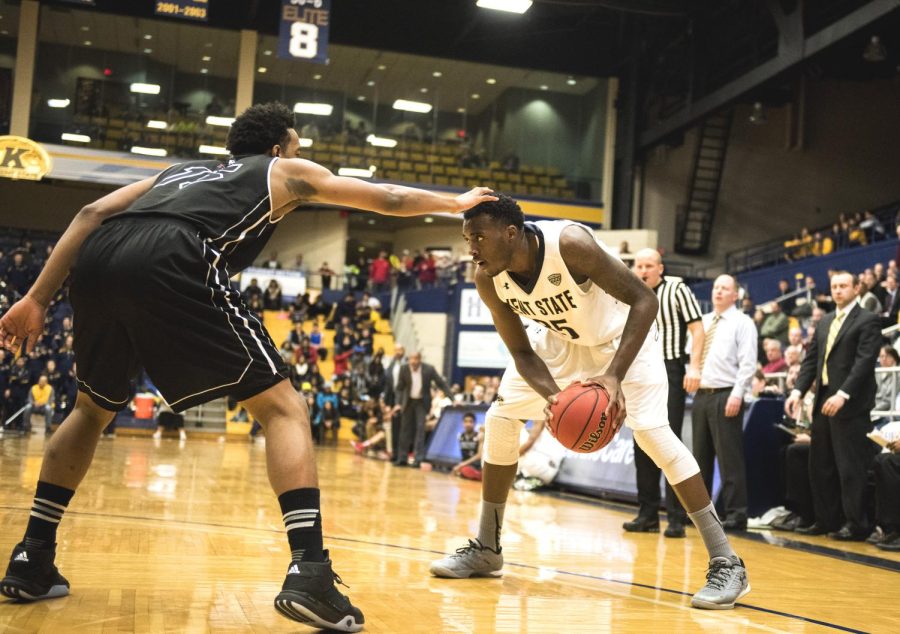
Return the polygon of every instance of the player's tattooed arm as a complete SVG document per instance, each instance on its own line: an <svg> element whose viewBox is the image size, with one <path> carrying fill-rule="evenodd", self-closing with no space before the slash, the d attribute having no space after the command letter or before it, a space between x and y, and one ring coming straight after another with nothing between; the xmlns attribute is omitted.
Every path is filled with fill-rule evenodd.
<svg viewBox="0 0 900 634"><path fill-rule="evenodd" d="M606 373L614 376L621 382L645 340L647 333L655 320L659 307L656 295L630 269L599 246L592 235L579 226L568 226L560 235L560 252L570 272L577 281L588 279L619 301L631 306L619 347Z"/></svg>
<svg viewBox="0 0 900 634"><path fill-rule="evenodd" d="M374 183L355 178L337 176L327 169L313 162L301 159L285 159L277 162L274 168L272 180L273 209L279 209L307 202L316 202L372 211L385 215L412 216L438 212L461 212L482 202L496 200L489 189L480 187L455 197L450 197L416 188Z"/></svg>
<svg viewBox="0 0 900 634"><path fill-rule="evenodd" d="M480 296L490 311L495 326L511 355L519 373L532 388L545 399L559 392L559 388L543 360L536 354L529 341L519 316L514 312L497 296L492 279L480 270L476 270L475 283Z"/></svg>

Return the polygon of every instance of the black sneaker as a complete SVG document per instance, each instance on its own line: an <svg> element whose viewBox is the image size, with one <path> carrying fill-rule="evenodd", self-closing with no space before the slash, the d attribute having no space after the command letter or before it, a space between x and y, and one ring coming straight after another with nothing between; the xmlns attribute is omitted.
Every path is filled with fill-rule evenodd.
<svg viewBox="0 0 900 634"><path fill-rule="evenodd" d="M312 562L292 561L281 591L275 599L275 608L284 615L296 621L316 627L348 632L356 632L362 630L365 621L361 611L352 605L347 597L335 588L335 582L344 585L339 576L333 572L327 549L324 562Z"/></svg>
<svg viewBox="0 0 900 634"><path fill-rule="evenodd" d="M54 564L55 546L51 549L27 549L22 542L14 548L5 576L0 583L0 594L15 600L28 601L61 597L69 594L69 583L59 572Z"/></svg>

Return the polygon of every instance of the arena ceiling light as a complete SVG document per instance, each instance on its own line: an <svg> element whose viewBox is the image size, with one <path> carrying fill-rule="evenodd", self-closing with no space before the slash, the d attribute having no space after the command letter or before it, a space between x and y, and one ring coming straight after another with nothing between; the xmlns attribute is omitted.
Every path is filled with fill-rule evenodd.
<svg viewBox="0 0 900 634"><path fill-rule="evenodd" d="M168 123L164 121L158 120L149 120L146 126L147 128L164 130L168 128Z"/></svg>
<svg viewBox="0 0 900 634"><path fill-rule="evenodd" d="M363 178L371 178L375 172L372 169L345 167L341 167L338 171L338 176L343 176Z"/></svg>
<svg viewBox="0 0 900 634"><path fill-rule="evenodd" d="M91 142L91 137L87 135L72 133L62 133L60 138L64 141L87 143Z"/></svg>
<svg viewBox="0 0 900 634"><path fill-rule="evenodd" d="M310 138L306 138L300 137L299 140L299 144L301 148L308 148L313 146L314 140Z"/></svg>
<svg viewBox="0 0 900 634"><path fill-rule="evenodd" d="M429 113L432 109L432 105L427 103L413 101L402 99L397 99L393 104L393 109L408 111L418 113Z"/></svg>
<svg viewBox="0 0 900 634"><path fill-rule="evenodd" d="M207 116L205 120L206 124L215 126L230 127L233 123L235 119L234 117Z"/></svg>
<svg viewBox="0 0 900 634"><path fill-rule="evenodd" d="M333 111L333 105L326 103L297 102L294 106L294 112L298 114L305 114L321 116L330 116Z"/></svg>
<svg viewBox="0 0 900 634"><path fill-rule="evenodd" d="M397 146L398 142L396 139L387 138L383 137L379 137L373 134L367 135L366 141L373 146L378 147L393 148Z"/></svg>
<svg viewBox="0 0 900 634"><path fill-rule="evenodd" d="M70 104L70 99L48 99L47 102L48 107L55 108L67 108Z"/></svg>
<svg viewBox="0 0 900 634"><path fill-rule="evenodd" d="M207 145L203 144L204 145L200 145L198 151L203 154L220 155L231 155L226 148L218 146Z"/></svg>
<svg viewBox="0 0 900 634"><path fill-rule="evenodd" d="M479 8L490 9L521 14L525 13L533 4L532 0L477 0L476 4Z"/></svg>
<svg viewBox="0 0 900 634"><path fill-rule="evenodd" d="M131 152L137 154L158 157L167 157L167 150L163 148L155 148L139 146L134 146L131 148Z"/></svg>
<svg viewBox="0 0 900 634"><path fill-rule="evenodd" d="M130 86L130 91L134 93L149 94L156 95L160 93L160 85L156 84L140 83L132 83Z"/></svg>

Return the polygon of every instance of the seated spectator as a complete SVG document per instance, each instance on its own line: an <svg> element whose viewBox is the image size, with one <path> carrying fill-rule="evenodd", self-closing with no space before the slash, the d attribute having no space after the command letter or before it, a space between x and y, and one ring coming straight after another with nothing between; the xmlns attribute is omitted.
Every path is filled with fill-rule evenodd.
<svg viewBox="0 0 900 634"><path fill-rule="evenodd" d="M759 334L762 339L775 339L783 345L788 344L788 333L790 326L788 318L782 311L780 305L776 302L770 302L767 306L768 310L768 314L764 319L760 328Z"/></svg>
<svg viewBox="0 0 900 634"><path fill-rule="evenodd" d="M854 219L847 222L846 228L848 247L863 246L867 245L867 239L865 231L859 227L858 223Z"/></svg>
<svg viewBox="0 0 900 634"><path fill-rule="evenodd" d="M821 232L816 232L813 237L813 242L810 249L813 256L827 255L833 252L835 248L834 240L831 234L824 234Z"/></svg>
<svg viewBox="0 0 900 634"><path fill-rule="evenodd" d="M895 378L893 374L888 372L877 372L876 377L877 389L876 393L874 411L892 411L894 402L894 392ZM892 368L900 365L900 355L892 345L887 344L881 347L878 358L880 367L885 368ZM877 428L890 421L889 415L873 415L873 422Z"/></svg>
<svg viewBox="0 0 900 634"><path fill-rule="evenodd" d="M860 277L866 284L868 288L877 298L882 306L887 295L887 290L882 284L879 278L879 273L876 273L877 267L873 267L871 268L867 268Z"/></svg>
<svg viewBox="0 0 900 634"><path fill-rule="evenodd" d="M483 444L483 433L475 430L475 424L476 418L474 413L469 412L463 415L463 430L458 437L458 441L462 460L454 466L451 471L455 475L467 479L480 481L482 477L481 459Z"/></svg>
<svg viewBox="0 0 900 634"><path fill-rule="evenodd" d="M419 288L431 288L434 284L436 280L436 264L433 255L428 251L417 266L418 280L418 284Z"/></svg>
<svg viewBox="0 0 900 634"><path fill-rule="evenodd" d="M891 552L900 552L900 506L897 502L900 498L900 421L887 425L879 430L878 434L887 441L884 451L876 456L873 467L875 478L876 502L876 520L877 528L867 541L876 545L879 549Z"/></svg>
<svg viewBox="0 0 900 634"><path fill-rule="evenodd" d="M859 302L862 308L870 312L877 314L881 314L882 308L880 301L869 285L866 281L860 280L859 284L860 288L860 298Z"/></svg>
<svg viewBox="0 0 900 634"><path fill-rule="evenodd" d="M33 385L29 392L27 404L23 413L23 432L28 433L31 429L31 417L33 413L42 414L45 419L45 434L48 435L52 433L52 427L55 396L52 388L49 384L48 379L46 375L41 375L38 380L37 384Z"/></svg>
<svg viewBox="0 0 900 634"><path fill-rule="evenodd" d="M859 224L859 228L864 232L866 239L869 243L885 239L886 235L885 228L875 215L871 211L866 210L863 215L863 219Z"/></svg>
<svg viewBox="0 0 900 634"><path fill-rule="evenodd" d="M259 281L255 277L250 280L250 285L244 289L244 300L248 305L253 298L262 300L262 290L259 286Z"/></svg>
<svg viewBox="0 0 900 634"><path fill-rule="evenodd" d="M340 414L338 410L335 406L333 400L329 399L323 401L322 406L318 413L316 422L314 426L318 434L318 443L322 444L330 432L331 438L331 444L336 444L340 425Z"/></svg>
<svg viewBox="0 0 900 634"><path fill-rule="evenodd" d="M277 251L272 251L268 260L264 263L263 267L271 269L281 269L282 266L278 259Z"/></svg>
<svg viewBox="0 0 900 634"><path fill-rule="evenodd" d="M327 319L331 312L332 306L324 300L321 295L318 295L310 301L308 313L308 318L316 321L320 317Z"/></svg>
<svg viewBox="0 0 900 634"><path fill-rule="evenodd" d="M783 313L788 315L793 314L793 311L796 306L796 299L790 296L789 298L779 299L778 302L781 307ZM779 298L790 293L791 293L790 282L786 279L781 279L778 284Z"/></svg>
<svg viewBox="0 0 900 634"><path fill-rule="evenodd" d="M801 363L803 358L803 351L802 347L792 346L788 346L784 352L784 361L786 366L786 370Z"/></svg>
<svg viewBox="0 0 900 634"><path fill-rule="evenodd" d="M384 409L380 400L376 398L370 398L364 405L360 413L360 418L364 425L363 431L366 439L362 441L351 441L354 451L360 455L364 454L382 460L390 460L390 455L387 449L387 440L384 423Z"/></svg>
<svg viewBox="0 0 900 634"><path fill-rule="evenodd" d="M266 310L282 310L282 291L280 286L276 280L272 279L266 289L263 299L263 308Z"/></svg>
<svg viewBox="0 0 900 634"><path fill-rule="evenodd" d="M21 250L17 250L13 255L12 261L8 266L5 272L5 280L8 287L18 296L24 295L30 288L36 278L35 270L25 261L25 253Z"/></svg>
<svg viewBox="0 0 900 634"><path fill-rule="evenodd" d="M898 312L900 312L900 293L898 293L898 287L897 276L893 273L887 274L884 282L885 296L882 303L882 325L884 329L898 323Z"/></svg>
<svg viewBox="0 0 900 634"><path fill-rule="evenodd" d="M790 328L788 334L788 346L798 349L801 353L801 360L805 354L806 348L806 344L803 340L803 330L800 326Z"/></svg>
<svg viewBox="0 0 900 634"><path fill-rule="evenodd" d="M762 370L756 370L751 380L751 385L750 400L754 400L760 398L777 396L781 394L777 386L768 380Z"/></svg>
<svg viewBox="0 0 900 634"><path fill-rule="evenodd" d="M466 399L467 403L478 406L490 404L485 400L485 386L480 383L475 383L470 394Z"/></svg>

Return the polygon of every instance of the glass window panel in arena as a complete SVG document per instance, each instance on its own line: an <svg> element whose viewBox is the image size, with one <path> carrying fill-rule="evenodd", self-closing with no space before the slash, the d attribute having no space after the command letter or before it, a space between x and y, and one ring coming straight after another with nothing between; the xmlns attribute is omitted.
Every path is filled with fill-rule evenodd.
<svg viewBox="0 0 900 634"><path fill-rule="evenodd" d="M0 134L8 134L11 114L13 78L15 66L15 57L18 40L19 6L0 0Z"/></svg>
<svg viewBox="0 0 900 634"><path fill-rule="evenodd" d="M372 174L377 179L458 189L486 183L514 195L538 198L600 201L607 102L606 80L339 45L330 45L328 65L279 58L277 37L261 35L257 45L254 102L283 101L295 108L297 128L310 158L336 171L341 167L373 169Z"/></svg>
<svg viewBox="0 0 900 634"><path fill-rule="evenodd" d="M167 21L113 15L56 5L42 6L35 74L31 137L39 141L108 150L200 159L200 146L224 147L230 120L234 116L240 36L238 32Z"/></svg>

